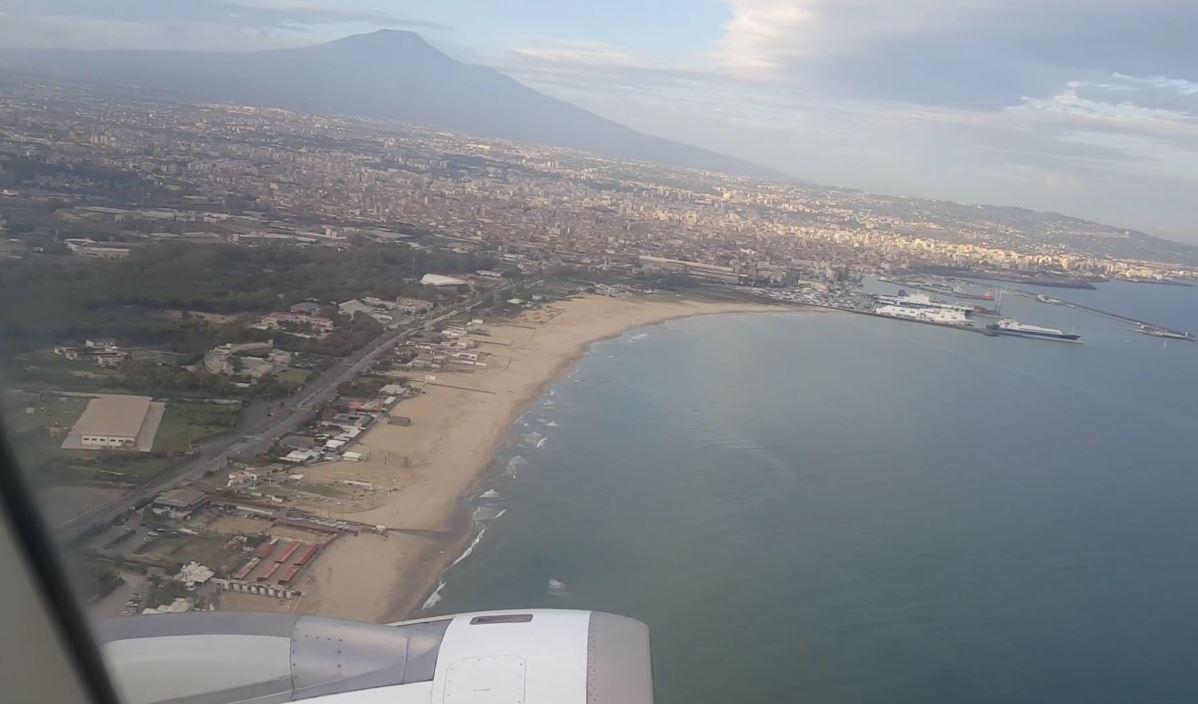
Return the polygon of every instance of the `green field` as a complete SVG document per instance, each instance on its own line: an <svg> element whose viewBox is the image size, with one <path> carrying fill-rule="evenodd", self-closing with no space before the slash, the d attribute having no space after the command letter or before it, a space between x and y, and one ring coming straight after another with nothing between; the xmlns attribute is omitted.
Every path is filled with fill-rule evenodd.
<svg viewBox="0 0 1198 704"><path fill-rule="evenodd" d="M281 384L290 389L296 388L302 385L308 378L311 372L305 370L288 367L276 372L276 376Z"/></svg>
<svg viewBox="0 0 1198 704"><path fill-rule="evenodd" d="M48 428L54 425L69 428L80 415L90 399L83 397L63 397L46 394L38 398L33 398L13 404L5 409L5 421L9 434L21 438L30 433L38 433L48 435ZM33 409L32 414L26 411Z"/></svg>
<svg viewBox="0 0 1198 704"><path fill-rule="evenodd" d="M188 451L194 442L210 436L229 431L236 426L240 411L239 407L197 402L172 401L167 404L165 413L154 442L154 453L183 453Z"/></svg>
<svg viewBox="0 0 1198 704"><path fill-rule="evenodd" d="M85 260L65 254L31 256L18 260L0 262L0 320L5 320L6 334L0 341L0 352L26 352L90 336L114 337L124 346L163 346L193 355L225 340L215 326L195 325L194 321L170 321L149 315L169 308L215 313L268 312L280 305L307 299L343 301L366 294L383 297L428 294L416 281L427 272L462 273L493 266L491 257L365 243L349 248L248 247L170 242L137 247L127 259L108 261ZM357 338L352 324L325 341L291 340L296 346L318 354L344 355L378 334L378 324L367 318Z"/></svg>
<svg viewBox="0 0 1198 704"><path fill-rule="evenodd" d="M125 379L118 371L100 367L93 362L82 360L69 360L53 354L50 350L40 350L29 354L24 358L11 365L10 371L12 384L34 389L65 389L88 392L94 391L119 392L124 388Z"/></svg>
<svg viewBox="0 0 1198 704"><path fill-rule="evenodd" d="M140 484L178 463L178 454L186 452L196 440L232 429L237 423L240 408L205 403L175 401L168 404L156 438L153 452L143 454L60 449L66 431L78 418L90 399L81 397L66 397L44 394L5 407L5 424L14 441L14 448L22 465L35 482L47 484L79 484L129 486ZM59 433L51 434L51 428L60 428Z"/></svg>
<svg viewBox="0 0 1198 704"><path fill-rule="evenodd" d="M177 464L178 458L155 453L140 454L113 452L102 453L91 451L60 451L68 457L66 467L72 477L104 482L135 485L141 484Z"/></svg>
<svg viewBox="0 0 1198 704"><path fill-rule="evenodd" d="M304 482L299 487L300 491L327 497L332 498L340 498L345 496L346 492L340 487L330 484L315 482Z"/></svg>
<svg viewBox="0 0 1198 704"><path fill-rule="evenodd" d="M67 453L60 449L65 433L82 412L89 399L73 397L60 397L46 395L39 399L31 398L23 402L5 406L5 426L12 439L14 451L22 465L35 481L55 481L57 476L65 476L69 471L66 466ZM51 435L51 427L61 429L57 434Z"/></svg>

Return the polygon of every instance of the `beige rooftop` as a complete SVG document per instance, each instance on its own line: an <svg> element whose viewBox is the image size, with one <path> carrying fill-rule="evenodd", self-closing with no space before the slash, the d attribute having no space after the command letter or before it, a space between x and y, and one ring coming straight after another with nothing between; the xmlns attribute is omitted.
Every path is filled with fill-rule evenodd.
<svg viewBox="0 0 1198 704"><path fill-rule="evenodd" d="M151 397L143 396L109 395L91 400L75 425L82 435L89 435L136 438L150 409Z"/></svg>

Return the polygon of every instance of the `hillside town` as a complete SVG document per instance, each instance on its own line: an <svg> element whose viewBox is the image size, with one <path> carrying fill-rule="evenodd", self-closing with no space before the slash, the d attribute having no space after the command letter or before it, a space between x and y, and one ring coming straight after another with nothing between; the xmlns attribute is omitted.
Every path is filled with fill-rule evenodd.
<svg viewBox="0 0 1198 704"><path fill-rule="evenodd" d="M1138 233L1053 214L873 195L857 191L768 182L598 158L586 153L468 137L401 124L306 115L271 108L131 100L75 85L67 98L40 82L9 76L0 88L0 213L5 256L16 257L51 246L84 258L118 259L155 242L232 243L245 246L348 246L360 241L434 243L457 250L494 252L503 263L526 273L566 266L624 273L638 270L647 256L731 269L737 280L778 284L794 277L827 277L839 271L896 272L931 266L1134 279L1184 278L1198 260L1192 248Z"/></svg>

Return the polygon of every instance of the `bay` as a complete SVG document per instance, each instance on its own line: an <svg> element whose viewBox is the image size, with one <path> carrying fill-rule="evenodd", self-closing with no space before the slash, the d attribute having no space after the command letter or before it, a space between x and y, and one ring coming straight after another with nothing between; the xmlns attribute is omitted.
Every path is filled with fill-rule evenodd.
<svg viewBox="0 0 1198 704"><path fill-rule="evenodd" d="M1198 467L1193 439L1198 428L1198 343L1171 342L1136 334L1123 323L1067 308L1009 296L1003 311L1023 321L1080 332L1086 345L1000 338L847 314L731 315L672 321L598 344L514 426L478 514L485 532L472 553L451 570L430 614L497 608L542 607L599 609L638 617L651 627L657 702L1190 702L1198 698L1191 639L1198 630ZM1132 290L1172 296L1147 319L1184 327L1186 311L1198 310L1196 289L1144 285Z"/></svg>

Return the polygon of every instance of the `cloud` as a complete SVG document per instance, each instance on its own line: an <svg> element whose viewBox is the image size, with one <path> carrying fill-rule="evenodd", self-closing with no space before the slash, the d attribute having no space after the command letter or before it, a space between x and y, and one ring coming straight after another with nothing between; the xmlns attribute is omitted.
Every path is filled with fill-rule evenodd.
<svg viewBox="0 0 1198 704"><path fill-rule="evenodd" d="M1163 120L1168 121L1182 121L1192 119L1191 115L1180 111L1140 106L1129 100L1116 102L1088 99L1080 96L1076 87L1067 87L1060 92L1046 99L1034 98L1025 98L1021 107L1025 109L1064 113L1107 121L1127 122L1132 121L1138 122Z"/></svg>
<svg viewBox="0 0 1198 704"><path fill-rule="evenodd" d="M224 0L223 4L242 7L251 11L263 13L264 17L273 16L283 21L306 24L345 22L356 22L367 23L383 27L399 27L440 31L448 30L449 26L412 17L402 13L358 6L334 0L261 0Z"/></svg>
<svg viewBox="0 0 1198 704"><path fill-rule="evenodd" d="M876 0L729 0L729 17L709 53L693 60L655 61L621 46L583 41L535 40L490 57L491 63L533 85L642 130L742 156L813 181L910 195L1050 209L1184 236L1192 219L1188 204L1198 175L1191 166L1198 158L1198 70L1187 69L1197 52L1168 25L1191 15L1198 25L1198 11L1180 3L1148 0L1147 17L1135 17L1138 6L1106 0L909 0L899 3Z"/></svg>
<svg viewBox="0 0 1198 704"><path fill-rule="evenodd" d="M792 58L805 55L819 48L800 40L814 20L814 12L798 3L730 1L731 17L724 25L725 33L716 46L715 56L720 64L737 70L744 69L771 74Z"/></svg>
<svg viewBox="0 0 1198 704"><path fill-rule="evenodd" d="M652 65L628 52L608 43L586 40L533 39L530 43L513 51L516 56L532 63L540 62L561 65L580 65L599 68L610 66L627 67L646 67Z"/></svg>
<svg viewBox="0 0 1198 704"><path fill-rule="evenodd" d="M1112 140L1100 140L1105 144L1113 144L1126 153L1148 157L1163 165L1174 160L1161 158L1162 149L1177 152L1198 152L1198 91L1190 91L1191 82L1157 76L1137 77L1124 74L1114 74L1099 80L1072 80L1052 95L1044 97L1026 97L1018 104L1001 111L1000 118L1043 131L1053 131L1061 141L1096 141L1078 138L1083 134L1112 136ZM1178 177L1190 178L1194 169L1172 169Z"/></svg>
<svg viewBox="0 0 1198 704"><path fill-rule="evenodd" d="M727 0L730 16L712 53L714 62L749 75L804 86L830 96L914 101L928 104L998 107L1011 104L1023 95L1037 95L1077 74L1122 72L1133 75L1198 76L1198 57L1189 29L1198 25L1198 5L1186 0L835 0Z"/></svg>
<svg viewBox="0 0 1198 704"><path fill-rule="evenodd" d="M1198 46L1190 36L1198 21L1198 4L1190 0L723 0L728 14L708 47L687 55L657 51L654 59L619 43L595 41L580 24L576 35L495 39L504 44L449 51L496 67L533 86L641 130L745 157L809 180L902 194L1050 209L1180 234L1191 224L1198 152ZM219 49L295 45L381 25L438 31L444 27L383 8L372 0L0 0L0 45ZM480 1L476 29L486 30L489 14L506 10ZM663 42L671 36L670 19L646 12L644 22L659 21Z"/></svg>
<svg viewBox="0 0 1198 704"><path fill-rule="evenodd" d="M252 48L285 48L311 43L306 34L283 28L259 28L207 23L149 23L55 15L19 16L0 24L0 46L75 49L199 49L213 51L236 51Z"/></svg>
<svg viewBox="0 0 1198 704"><path fill-rule="evenodd" d="M184 48L206 50L261 49L314 43L313 29L339 27L354 31L366 28L390 27L437 31L447 27L403 14L332 0L115 0L104 2L85 0L0 0L0 14L7 15L0 27L0 45L13 46L80 48Z"/></svg>
<svg viewBox="0 0 1198 704"><path fill-rule="evenodd" d="M1184 96L1198 95L1198 83L1178 78L1170 78L1163 76L1152 76L1144 78L1139 78L1119 73L1115 73L1112 78L1129 83L1171 91ZM1101 87L1110 88L1120 87L1107 84Z"/></svg>

